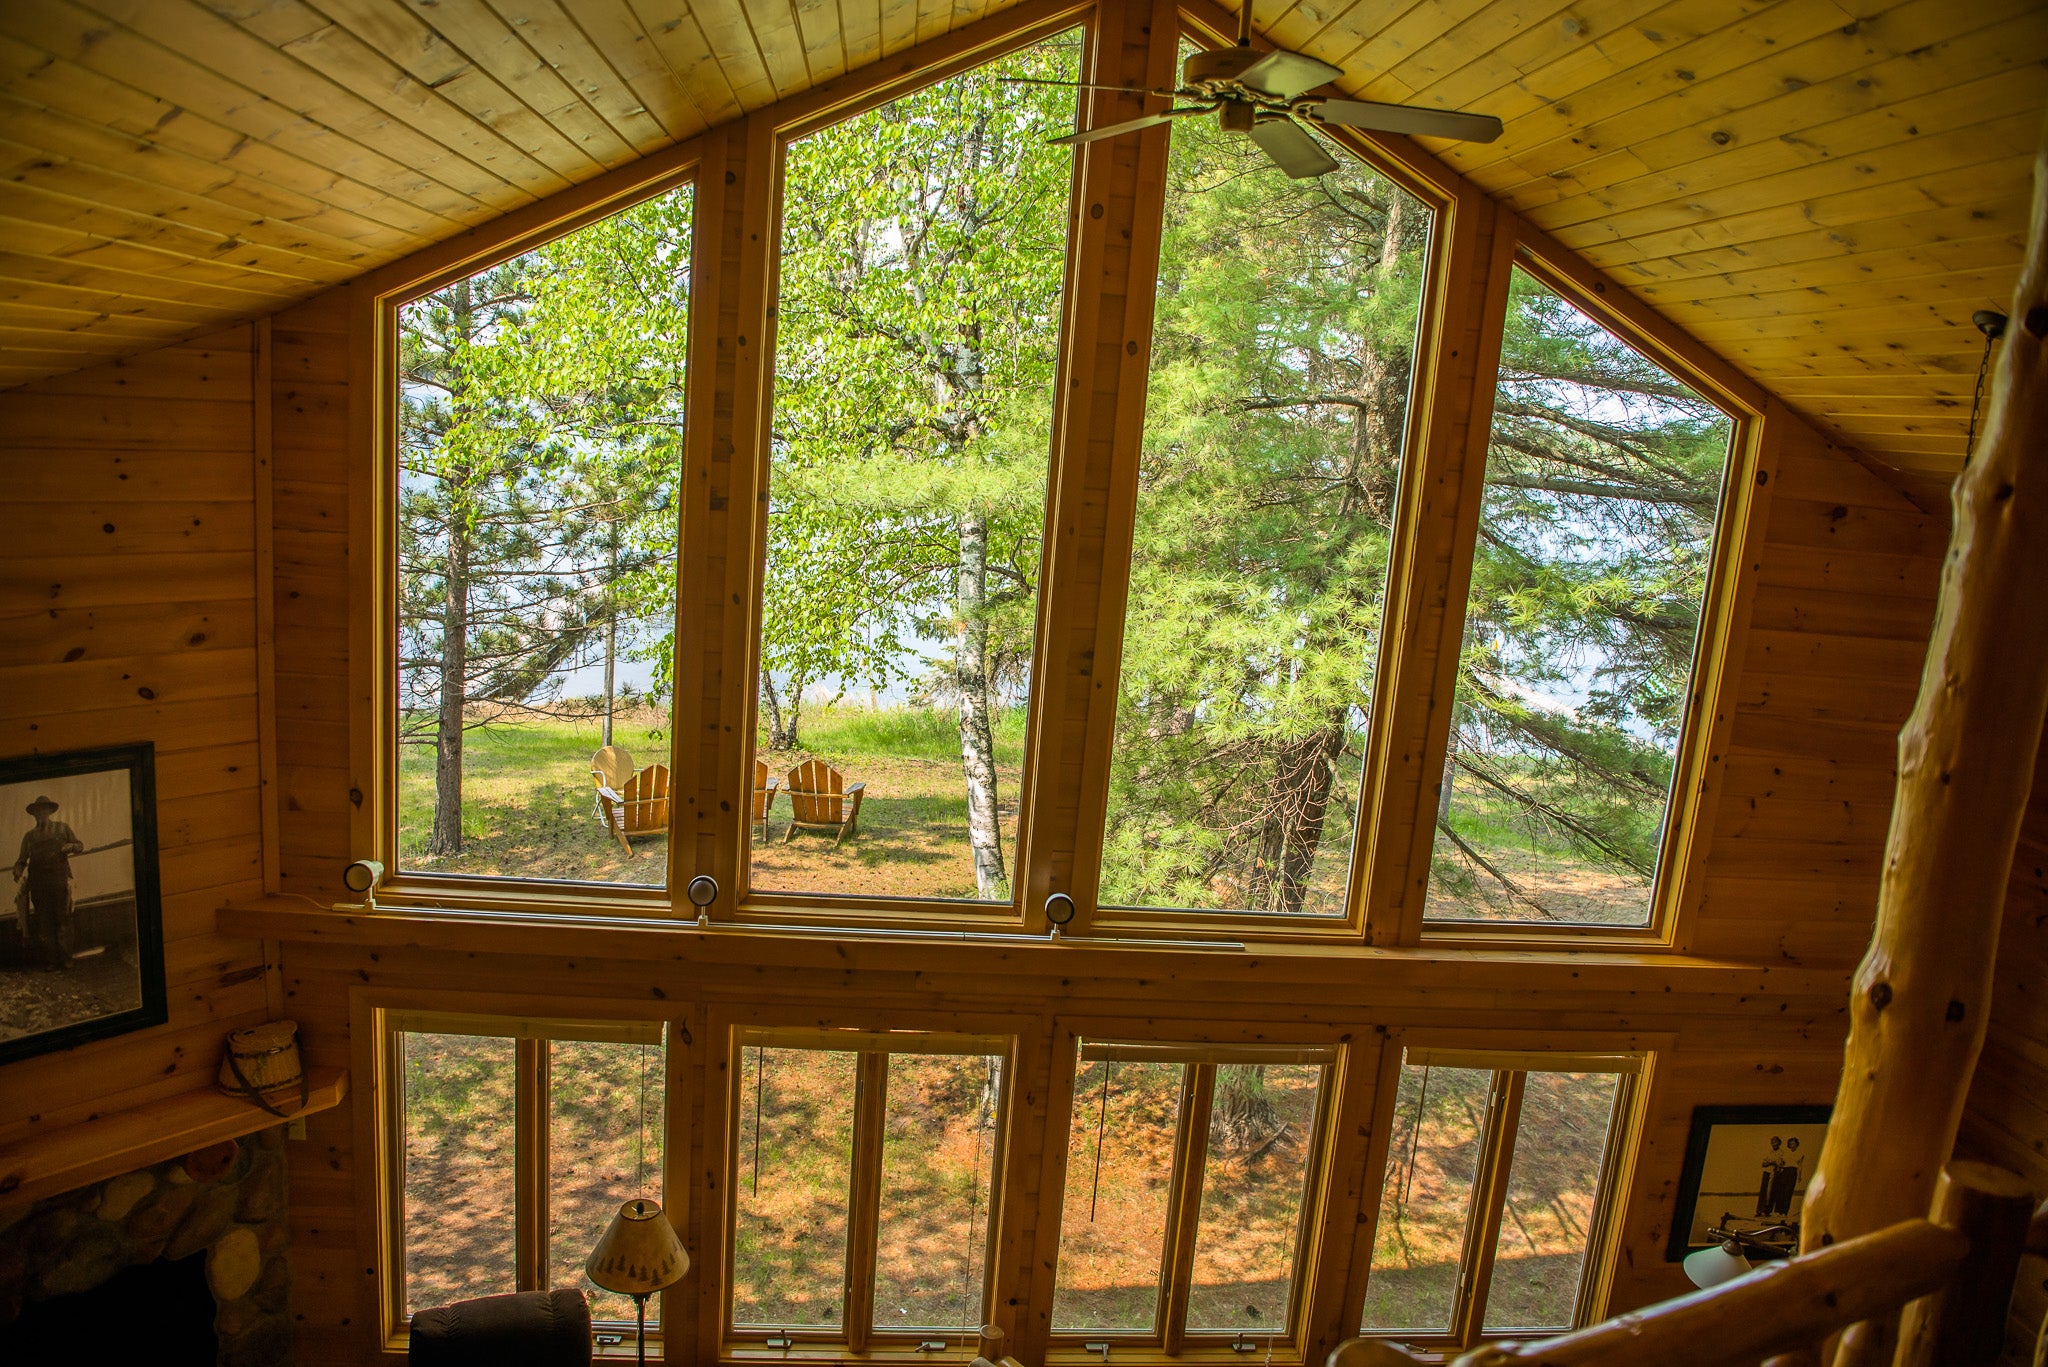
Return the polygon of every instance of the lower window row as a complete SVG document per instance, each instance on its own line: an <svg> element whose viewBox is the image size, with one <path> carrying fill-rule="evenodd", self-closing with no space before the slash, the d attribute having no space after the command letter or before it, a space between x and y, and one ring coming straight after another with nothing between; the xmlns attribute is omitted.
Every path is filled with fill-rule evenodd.
<svg viewBox="0 0 2048 1367"><path fill-rule="evenodd" d="M708 1236L726 1240L723 1339L734 1347L973 1354L976 1330L1001 1302L993 1262L1009 1137L1013 1041L1003 1036L746 1028L730 1033L726 1202ZM1331 1189L1363 1185L1335 1166L1342 1053L1336 1046L1197 1045L1086 1038L1076 1042L1051 1313L1054 1349L1178 1356L1192 1346L1297 1356L1306 1290ZM632 1323L632 1302L588 1283L582 1262L624 1199L662 1196L667 1053L660 1023L531 1021L386 1013L385 1064L399 1102L389 1113L393 1319L454 1299L534 1287L581 1286L600 1325ZM1587 1322L1617 1197L1639 1056L1410 1047L1383 1070L1370 1124L1386 1152L1360 1330L1430 1348Z"/></svg>

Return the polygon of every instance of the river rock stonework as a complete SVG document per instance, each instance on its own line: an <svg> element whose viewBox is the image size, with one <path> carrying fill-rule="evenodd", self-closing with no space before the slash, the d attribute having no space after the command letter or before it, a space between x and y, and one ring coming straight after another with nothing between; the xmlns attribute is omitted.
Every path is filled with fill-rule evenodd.
<svg viewBox="0 0 2048 1367"><path fill-rule="evenodd" d="M223 1141L178 1158L10 1211L0 1209L0 1341L28 1303L92 1289L126 1267L205 1252L207 1281L213 1292L220 1367L291 1367L293 1356L285 1219L286 1171L282 1128L272 1128L236 1141Z"/></svg>

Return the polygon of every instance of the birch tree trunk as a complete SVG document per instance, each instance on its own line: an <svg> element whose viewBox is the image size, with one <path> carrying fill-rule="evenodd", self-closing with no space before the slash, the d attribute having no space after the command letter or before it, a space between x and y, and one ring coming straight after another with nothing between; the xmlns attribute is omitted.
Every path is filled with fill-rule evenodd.
<svg viewBox="0 0 2048 1367"><path fill-rule="evenodd" d="M1995 954L2009 872L2048 700L2048 346L2048 146L2037 156L2031 242L1999 357L1984 431L1953 491L1954 526L1918 702L1901 736L1899 781L1872 944L1854 979L1845 1067L1828 1136L1805 1203L1801 1242L1807 1251L1927 1214L1940 1169L1950 1154L1988 1019Z"/></svg>
<svg viewBox="0 0 2048 1367"><path fill-rule="evenodd" d="M986 517L969 512L958 519L959 559L955 584L961 632L954 648L954 684L958 695L960 740L968 807L968 824L978 897L990 899L1001 897L1006 879L997 812L997 787L990 704L990 668L986 611L988 532Z"/></svg>

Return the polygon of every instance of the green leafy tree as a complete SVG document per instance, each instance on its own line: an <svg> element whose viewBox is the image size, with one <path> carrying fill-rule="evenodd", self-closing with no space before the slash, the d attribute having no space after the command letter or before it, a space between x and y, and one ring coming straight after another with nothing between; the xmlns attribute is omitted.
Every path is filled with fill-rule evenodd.
<svg viewBox="0 0 2048 1367"><path fill-rule="evenodd" d="M1450 750L1440 804L1433 912L1608 919L1639 917L1656 862L1707 576L1731 425L1723 413L1519 269L1512 282ZM1635 893L1591 909L1554 909L1532 879L1509 872L1505 853L1519 836L1615 874ZM1507 826L1465 818L1483 806L1506 815Z"/></svg>
<svg viewBox="0 0 2048 1367"><path fill-rule="evenodd" d="M463 736L473 728L553 708L564 676L595 647L605 654L607 740L619 643L647 636L650 653L665 661L673 617L674 499L680 446L688 291L689 196L674 192L442 289L401 309L399 526L402 730L435 746L436 809L425 852L442 857L461 853Z"/></svg>
<svg viewBox="0 0 2048 1367"><path fill-rule="evenodd" d="M1051 385L1056 353L1071 160L1046 140L1072 130L1072 91L1004 82L1006 77L1073 79L1079 40L1070 36L1046 41L809 136L789 151L780 273L768 578L763 627L763 702L782 743L793 743L803 684L830 675L882 683L906 677L921 645L937 642L943 661L929 691L956 706L977 890L984 899L1005 895L1008 877L1000 844L992 719L1003 673L1028 656L1043 522Z"/></svg>
<svg viewBox="0 0 2048 1367"><path fill-rule="evenodd" d="M1353 159L1321 179L1290 182L1247 140L1201 119L1174 126L1103 874L1105 901L1281 911L1334 910L1340 905L1361 733L1366 718L1398 481L1428 214L1410 195Z"/></svg>

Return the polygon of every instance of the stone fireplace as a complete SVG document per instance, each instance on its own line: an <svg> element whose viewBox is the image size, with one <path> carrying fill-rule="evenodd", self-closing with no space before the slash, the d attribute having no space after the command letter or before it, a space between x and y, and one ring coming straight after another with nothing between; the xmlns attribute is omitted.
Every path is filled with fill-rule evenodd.
<svg viewBox="0 0 2048 1367"><path fill-rule="evenodd" d="M286 1170L282 1127L274 1127L0 1214L0 1346L25 1334L40 1312L69 1304L59 1299L93 1291L128 1270L200 1259L205 1277L178 1295L210 1296L220 1367L289 1367L293 1359L286 1246ZM96 1326L83 1322L74 1332L81 1347L92 1342Z"/></svg>

